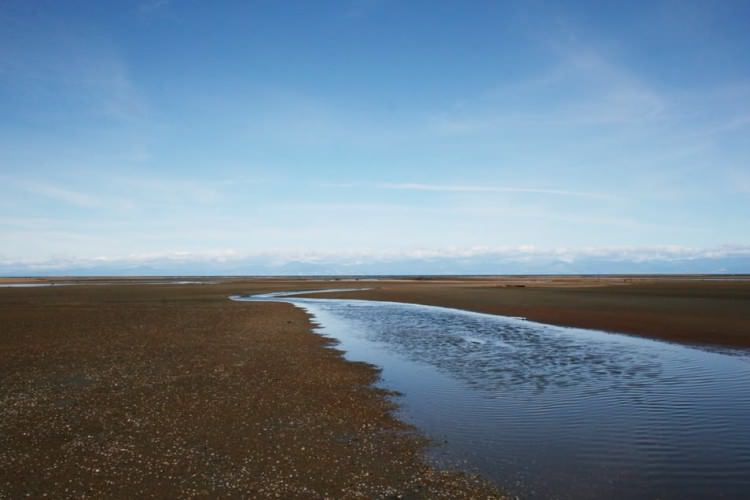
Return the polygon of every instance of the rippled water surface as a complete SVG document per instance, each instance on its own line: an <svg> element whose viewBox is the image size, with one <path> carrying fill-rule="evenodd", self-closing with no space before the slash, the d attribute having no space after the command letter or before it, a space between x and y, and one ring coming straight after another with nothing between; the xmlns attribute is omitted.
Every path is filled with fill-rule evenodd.
<svg viewBox="0 0 750 500"><path fill-rule="evenodd" d="M370 301L261 296L249 300L282 300L306 309L320 325L318 332L339 340L349 359L366 361L382 367L382 386L400 391L401 416L437 441L431 454L442 464L456 464L484 475L509 492L527 498L743 498L750 493L750 352L741 350L710 351L603 332L542 325L524 320L436 307Z"/></svg>

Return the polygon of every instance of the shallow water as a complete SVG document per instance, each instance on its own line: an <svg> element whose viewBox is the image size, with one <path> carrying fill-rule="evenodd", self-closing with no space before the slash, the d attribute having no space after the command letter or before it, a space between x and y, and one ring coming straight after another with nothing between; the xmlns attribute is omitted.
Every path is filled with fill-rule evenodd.
<svg viewBox="0 0 750 500"><path fill-rule="evenodd" d="M57 286L61 286L64 284L42 283L0 283L0 288L29 288L38 287Z"/></svg>
<svg viewBox="0 0 750 500"><path fill-rule="evenodd" d="M130 285L188 285L215 284L219 282L215 281L191 281L187 280L169 281L128 281L126 279L117 281L73 282L57 282L35 283L0 283L0 288L21 288L71 286L79 285L92 286Z"/></svg>
<svg viewBox="0 0 750 500"><path fill-rule="evenodd" d="M442 465L454 465L480 473L510 493L529 498L740 498L750 492L750 351L727 349L712 351L609 333L544 325L518 319L429 306L356 300L310 299L271 294L243 300L278 300L301 306L315 317L319 332L338 340L348 359L370 362L382 368L381 386L401 392L399 416L417 426L437 443L430 453Z"/></svg>

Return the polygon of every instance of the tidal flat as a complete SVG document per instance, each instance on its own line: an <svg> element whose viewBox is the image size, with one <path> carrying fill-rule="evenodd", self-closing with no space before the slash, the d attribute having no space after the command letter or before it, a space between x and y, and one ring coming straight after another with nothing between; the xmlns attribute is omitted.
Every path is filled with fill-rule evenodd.
<svg viewBox="0 0 750 500"><path fill-rule="evenodd" d="M288 290L335 288L369 288L341 293L340 297L417 303L523 317L542 322L621 332L693 344L745 347L750 345L750 282L744 277L505 277L401 279L255 279L213 278L117 278L33 280L50 286L0 287L0 497L37 496L114 496L399 497L496 497L502 494L479 477L460 472L441 470L425 458L430 440L417 429L399 420L391 393L375 385L381 374L376 366L345 360L333 341L313 333L309 315L287 303L238 303L227 300L228 296Z"/></svg>

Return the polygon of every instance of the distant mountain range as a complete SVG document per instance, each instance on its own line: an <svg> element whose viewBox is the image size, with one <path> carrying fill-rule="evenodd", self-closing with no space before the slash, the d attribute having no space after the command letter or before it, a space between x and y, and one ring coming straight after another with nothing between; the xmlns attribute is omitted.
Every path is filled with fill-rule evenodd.
<svg viewBox="0 0 750 500"><path fill-rule="evenodd" d="M661 249L632 249L600 251L521 251L505 250L499 251L451 252L414 255L376 255L338 256L334 255L280 256L265 255L246 256L234 255L214 257L184 254L113 259L63 260L42 262L0 261L0 276L121 275L291 275L447 275L464 274L471 275L494 274L650 274L654 273L697 274L737 274L750 273L750 247L734 246L709 250Z"/></svg>

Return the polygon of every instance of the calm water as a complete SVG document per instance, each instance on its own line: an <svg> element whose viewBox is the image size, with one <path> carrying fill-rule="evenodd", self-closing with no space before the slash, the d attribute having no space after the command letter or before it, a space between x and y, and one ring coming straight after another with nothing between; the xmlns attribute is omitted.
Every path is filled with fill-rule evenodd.
<svg viewBox="0 0 750 500"><path fill-rule="evenodd" d="M284 300L312 313L321 333L339 340L349 359L369 362L382 368L382 386L400 391L401 417L417 426L438 443L431 452L435 461L481 473L507 491L525 498L750 498L750 351L742 350L710 351L602 332L542 325L524 320L436 307L372 301L278 297L271 294L243 300Z"/></svg>

